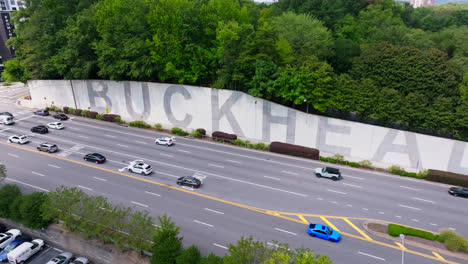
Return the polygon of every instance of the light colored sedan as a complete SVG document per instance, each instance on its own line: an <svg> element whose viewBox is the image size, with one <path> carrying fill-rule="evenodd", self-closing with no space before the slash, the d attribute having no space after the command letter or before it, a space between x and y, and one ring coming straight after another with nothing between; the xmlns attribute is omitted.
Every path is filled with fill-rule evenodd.
<svg viewBox="0 0 468 264"><path fill-rule="evenodd" d="M162 138L158 138L155 140L155 144L169 146L173 145L174 137L164 137Z"/></svg>
<svg viewBox="0 0 468 264"><path fill-rule="evenodd" d="M136 160L131 162L128 168L130 172L131 172L143 175L148 175L152 173L152 167L149 165L143 162L143 160Z"/></svg>
<svg viewBox="0 0 468 264"><path fill-rule="evenodd" d="M8 139L9 142L14 143L21 144L25 144L29 142L29 138L27 136L23 135L12 135L14 136L10 136Z"/></svg>
<svg viewBox="0 0 468 264"><path fill-rule="evenodd" d="M72 262L69 264L89 264L89 260L87 258L83 257L79 257Z"/></svg>
<svg viewBox="0 0 468 264"><path fill-rule="evenodd" d="M47 264L69 264L72 259L73 255L72 253L68 252L64 252L62 253L56 257L55 257L46 263Z"/></svg>
<svg viewBox="0 0 468 264"><path fill-rule="evenodd" d="M64 125L60 122L54 122L47 124L47 127L53 129L63 129L64 127Z"/></svg>

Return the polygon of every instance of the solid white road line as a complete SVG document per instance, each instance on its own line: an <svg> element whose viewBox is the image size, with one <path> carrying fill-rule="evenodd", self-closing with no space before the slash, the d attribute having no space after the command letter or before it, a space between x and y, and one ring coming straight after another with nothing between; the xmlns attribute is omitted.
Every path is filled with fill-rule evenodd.
<svg viewBox="0 0 468 264"><path fill-rule="evenodd" d="M354 207L350 204L347 204L348 207Z"/></svg>
<svg viewBox="0 0 468 264"><path fill-rule="evenodd" d="M338 204L338 202L334 201L330 201L331 203Z"/></svg>
<svg viewBox="0 0 468 264"><path fill-rule="evenodd" d="M224 246L214 243L213 244L213 245L224 249L228 250L228 248Z"/></svg>
<svg viewBox="0 0 468 264"><path fill-rule="evenodd" d="M145 191L145 193L156 196L160 197L161 195L151 192Z"/></svg>
<svg viewBox="0 0 468 264"><path fill-rule="evenodd" d="M221 168L224 168L224 166L222 166L214 164L208 163L209 167L210 166Z"/></svg>
<svg viewBox="0 0 468 264"><path fill-rule="evenodd" d="M342 175L345 177L354 178L355 179L364 180L364 178L354 176L346 175Z"/></svg>
<svg viewBox="0 0 468 264"><path fill-rule="evenodd" d="M457 230L456 229L452 227L447 228L453 231Z"/></svg>
<svg viewBox="0 0 468 264"><path fill-rule="evenodd" d="M273 177L267 176L263 176L263 177L272 179L276 180L280 180L281 179Z"/></svg>
<svg viewBox="0 0 468 264"><path fill-rule="evenodd" d="M92 177L97 180L106 182L108 180L104 179L97 177Z"/></svg>
<svg viewBox="0 0 468 264"><path fill-rule="evenodd" d="M182 150L178 150L178 151L186 153L190 153L190 151Z"/></svg>
<svg viewBox="0 0 468 264"><path fill-rule="evenodd" d="M226 159L226 161L234 163L241 164L242 162L237 161L228 159Z"/></svg>
<svg viewBox="0 0 468 264"><path fill-rule="evenodd" d="M399 187L412 190L419 191L420 189L413 188L411 187L403 186L399 186Z"/></svg>
<svg viewBox="0 0 468 264"><path fill-rule="evenodd" d="M19 157L18 155L13 155L15 154L8 153L8 155L16 158L20 158Z"/></svg>
<svg viewBox="0 0 468 264"><path fill-rule="evenodd" d="M368 211L370 209L366 208L362 208L362 210Z"/></svg>
<svg viewBox="0 0 468 264"><path fill-rule="evenodd" d="M78 137L86 139L88 139L90 138L85 136L79 135Z"/></svg>
<svg viewBox="0 0 468 264"><path fill-rule="evenodd" d="M46 175L43 175L43 174L32 171L32 175L33 174L44 177Z"/></svg>
<svg viewBox="0 0 468 264"><path fill-rule="evenodd" d="M415 222L419 222L419 220L417 219L410 219Z"/></svg>
<svg viewBox="0 0 468 264"><path fill-rule="evenodd" d="M379 211L378 213L380 214L384 214L384 212Z"/></svg>
<svg viewBox="0 0 468 264"><path fill-rule="evenodd" d="M346 195L347 193L339 191L328 189L326 189L327 191L341 194Z"/></svg>
<svg viewBox="0 0 468 264"><path fill-rule="evenodd" d="M355 185L346 183L341 183L344 185L350 186L358 188L362 188L362 186Z"/></svg>
<svg viewBox="0 0 468 264"><path fill-rule="evenodd" d="M59 252L63 252L63 250L58 249L54 247L53 249Z"/></svg>
<svg viewBox="0 0 468 264"><path fill-rule="evenodd" d="M381 258L376 256L361 252L358 252L358 254L364 255L370 257L384 261L386 260L383 258Z"/></svg>
<svg viewBox="0 0 468 264"><path fill-rule="evenodd" d="M300 174L292 172L286 171L280 171L287 174L295 175L299 175Z"/></svg>
<svg viewBox="0 0 468 264"><path fill-rule="evenodd" d="M175 157L172 155L168 154L160 153L160 155L170 157Z"/></svg>
<svg viewBox="0 0 468 264"><path fill-rule="evenodd" d="M211 227L215 227L213 225L202 222L197 220L193 220L194 222L204 225Z"/></svg>
<svg viewBox="0 0 468 264"><path fill-rule="evenodd" d="M116 136L110 135L105 135L106 137L115 138L116 138Z"/></svg>
<svg viewBox="0 0 468 264"><path fill-rule="evenodd" d="M49 192L49 190L39 187L26 183L16 180L9 178L5 178L5 180L7 180L19 183L27 186L41 190L45 192Z"/></svg>
<svg viewBox="0 0 468 264"><path fill-rule="evenodd" d="M422 210L422 209L414 207L404 205L398 204L398 206L411 209L416 210Z"/></svg>
<svg viewBox="0 0 468 264"><path fill-rule="evenodd" d="M318 197L317 200L323 200L323 198Z"/></svg>
<svg viewBox="0 0 468 264"><path fill-rule="evenodd" d="M131 203L145 207L150 207L147 205L143 204L133 201L131 201Z"/></svg>
<svg viewBox="0 0 468 264"><path fill-rule="evenodd" d="M60 169L61 167L51 164L48 164L48 166Z"/></svg>
<svg viewBox="0 0 468 264"><path fill-rule="evenodd" d="M17 122L21 121L27 119L28 119L35 116L36 115L32 115L27 117L25 117L14 121Z"/></svg>
<svg viewBox="0 0 468 264"><path fill-rule="evenodd" d="M127 148L129 147L126 145L120 144L116 144L119 146Z"/></svg>
<svg viewBox="0 0 468 264"><path fill-rule="evenodd" d="M217 211L207 208L205 208L205 210L220 214L224 215L224 213L222 212Z"/></svg>
<svg viewBox="0 0 468 264"><path fill-rule="evenodd" d="M428 223L433 226L437 226L437 224L433 223Z"/></svg>
<svg viewBox="0 0 468 264"><path fill-rule="evenodd" d="M396 215L395 216L395 217L400 218L402 218L402 216Z"/></svg>
<svg viewBox="0 0 468 264"><path fill-rule="evenodd" d="M79 185L78 186L78 187L84 189L92 191L92 189L90 188Z"/></svg>
<svg viewBox="0 0 468 264"><path fill-rule="evenodd" d="M146 142L138 141L135 140L136 143L144 144L148 144Z"/></svg>
<svg viewBox="0 0 468 264"><path fill-rule="evenodd" d="M298 236L297 235L297 234L292 232L277 228L274 228L275 230L290 234Z"/></svg>
<svg viewBox="0 0 468 264"><path fill-rule="evenodd" d="M411 198L417 200L421 201L435 204L435 202L434 201L422 199L422 198L413 197Z"/></svg>

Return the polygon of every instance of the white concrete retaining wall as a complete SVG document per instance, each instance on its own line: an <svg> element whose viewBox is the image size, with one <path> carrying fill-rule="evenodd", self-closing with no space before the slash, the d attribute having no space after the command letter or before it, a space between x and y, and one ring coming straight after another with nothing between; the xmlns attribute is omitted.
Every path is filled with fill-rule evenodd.
<svg viewBox="0 0 468 264"><path fill-rule="evenodd" d="M397 165L415 170L430 168L468 174L468 144L464 142L435 137L392 129L308 114L239 92L183 85L137 82L123 82L88 80L65 81L61 80L38 80L28 82L32 99L32 105L44 107L52 105L104 112L108 109L110 113L119 114L125 121L143 120L151 124L160 123L167 128L176 126L188 130L203 128L209 132L218 130L237 134L240 138L264 142L279 141L317 148L323 153L340 154L353 161L369 160L382 166Z"/></svg>

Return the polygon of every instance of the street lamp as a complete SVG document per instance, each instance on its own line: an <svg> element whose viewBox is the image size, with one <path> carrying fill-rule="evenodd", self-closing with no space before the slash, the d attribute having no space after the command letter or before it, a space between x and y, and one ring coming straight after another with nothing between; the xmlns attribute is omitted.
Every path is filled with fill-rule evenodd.
<svg viewBox="0 0 468 264"><path fill-rule="evenodd" d="M304 99L304 103L306 103L306 108L307 110L306 110L308 114L308 107L307 99Z"/></svg>
<svg viewBox="0 0 468 264"><path fill-rule="evenodd" d="M401 240L402 246L402 258L401 263L404 264L404 242L405 236L404 234L400 234L399 236Z"/></svg>

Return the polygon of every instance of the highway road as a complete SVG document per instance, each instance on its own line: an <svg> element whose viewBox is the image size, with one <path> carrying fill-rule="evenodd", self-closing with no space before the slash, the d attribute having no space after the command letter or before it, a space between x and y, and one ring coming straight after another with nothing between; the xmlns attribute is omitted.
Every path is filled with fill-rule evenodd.
<svg viewBox="0 0 468 264"><path fill-rule="evenodd" d="M176 144L171 147L154 145L154 139L165 135L152 131L120 126L100 121L76 117L64 122L66 128L43 135L31 134L29 129L33 126L54 121L52 117L33 116L31 110L18 108L8 102L0 102L0 111L11 111L17 121L14 126L0 126L0 161L8 167L8 182L20 184L23 188L47 191L62 185L77 187L92 195L104 195L112 201L147 210L155 217L165 212L172 217L180 227L186 245L197 244L204 253L214 252L220 255L227 254L226 246L238 240L241 235L247 236L252 235L258 239L287 243L292 247L307 247L319 254L328 255L336 263L401 263L401 250L395 243L376 238L362 232L361 224L364 219L376 219L404 224L424 229L436 231L442 228L451 228L467 237L468 233L464 219L468 213L468 200L449 196L446 185L340 166L344 179L336 182L313 176L313 170L324 163L234 147L200 140L176 137ZM345 234L341 242L336 244L306 236L306 222L315 222L331 224ZM443 260L429 251L407 247L406 263L463 263L458 259L448 256L442 256ZM135 175L121 169L134 159L141 159L153 166L154 173L148 176ZM199 189L181 188L175 184L176 177L192 175L203 179L203 186ZM82 161L83 154L97 152L107 156L108 162L98 165ZM56 143L61 150L55 154L37 153L34 146L44 142ZM27 134L33 142L22 146L5 142L12 134Z"/></svg>

